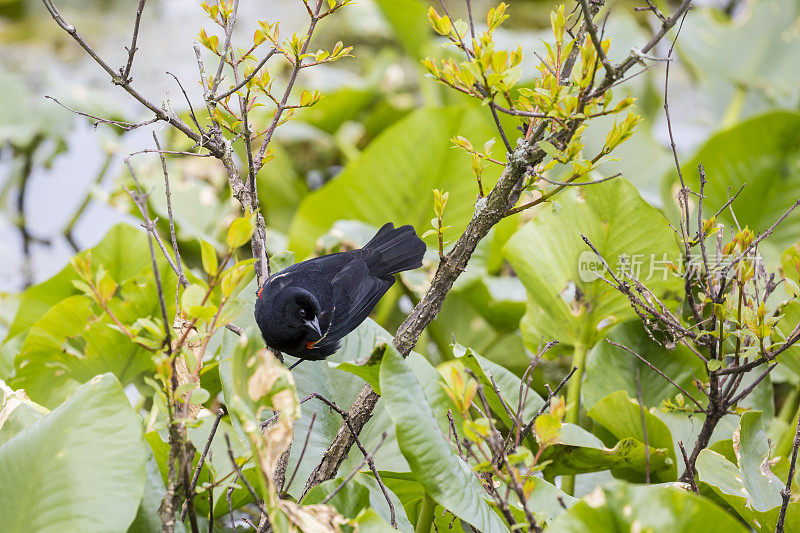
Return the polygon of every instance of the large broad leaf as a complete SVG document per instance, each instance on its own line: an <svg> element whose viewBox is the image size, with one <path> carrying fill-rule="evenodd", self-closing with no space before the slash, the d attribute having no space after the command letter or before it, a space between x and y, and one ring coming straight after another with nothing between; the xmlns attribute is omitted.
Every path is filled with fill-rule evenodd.
<svg viewBox="0 0 800 533"><path fill-rule="evenodd" d="M484 499L487 495L468 464L458 457L440 429L419 382L401 356L391 348L383 358L380 375L381 387L386 407L397 427L397 441L416 478L434 500L481 531L506 531L507 527Z"/></svg>
<svg viewBox="0 0 800 533"><path fill-rule="evenodd" d="M800 72L795 68L800 39L795 26L800 10L795 0L763 0L746 4L731 20L720 16L718 9L712 6L701 6L686 18L681 37L677 42L681 62L690 70L697 89L692 93L696 96L691 108L701 124L719 124L721 119L730 124L742 115L747 116L777 107L796 107L800 86Z"/></svg>
<svg viewBox="0 0 800 533"><path fill-rule="evenodd" d="M677 466L672 435L667 425L654 415L645 406L643 415L638 402L630 398L625 391L617 391L599 401L587 412L588 416L609 430L616 439L622 439L631 437L643 442L648 442L651 449L660 449L665 451L668 458L666 470L652 473L654 481L674 481L677 476ZM642 422L642 415L645 420L644 428ZM644 478L643 470L640 477Z"/></svg>
<svg viewBox="0 0 800 533"><path fill-rule="evenodd" d="M424 51L432 43L430 26L427 19L427 6L422 0L375 0L377 5L392 28L397 39L410 57L414 60L422 59Z"/></svg>
<svg viewBox="0 0 800 533"><path fill-rule="evenodd" d="M533 511L535 517L540 524L549 523L578 501L578 499L565 493L550 483L538 477L531 477L533 484L533 489L527 503L528 508ZM522 509L515 507L513 511L519 522L524 522L525 518Z"/></svg>
<svg viewBox="0 0 800 533"><path fill-rule="evenodd" d="M589 408L606 396L618 390L625 390L630 397L637 397L637 387L636 376L638 370L643 403L647 407L661 407L662 401L676 396L680 392L676 387L630 352L602 340L588 354L586 373L582 388L584 405ZM673 350L669 350L649 338L640 321L630 321L616 326L609 331L607 338L632 350L643 357L654 366L688 391L696 390L692 383L694 378L704 379L705 369L702 361L687 348L680 345Z"/></svg>
<svg viewBox="0 0 800 533"><path fill-rule="evenodd" d="M116 322L86 295L69 296L56 303L30 327L15 360L16 376L9 382L13 387L24 388L34 400L48 407L55 407L78 384L104 372L111 372L126 386L144 372L154 369L151 352L135 343L114 327ZM125 280L118 280L118 289L108 305L116 317L124 324L132 324L141 318L154 317L160 318L160 311L151 269L149 263L139 274ZM166 302L174 302L174 278L163 261L159 261Z"/></svg>
<svg viewBox="0 0 800 533"><path fill-rule="evenodd" d="M681 281L667 272L665 258L676 262L680 256L672 231L660 213L643 201L634 187L625 180L620 178L602 184L585 188L569 188L557 198L563 209L557 213L551 211L541 212L509 240L505 247L507 257L528 291L527 312L521 323L524 341L532 351L543 340L557 339L563 344L591 347L609 326L635 316L626 297L595 276L590 267L599 265L599 261L582 240L579 233L587 235L611 267L618 270L622 257L627 258L636 275L658 295L662 295L669 289L677 289Z"/></svg>
<svg viewBox="0 0 800 533"><path fill-rule="evenodd" d="M150 264L150 258L146 234L128 225L120 224L112 227L101 242L91 250L93 265L102 265L113 279L119 282L133 277ZM19 334L24 333L52 307L65 298L80 293L72 284L72 280L80 279L72 266L68 265L57 274L43 283L33 286L24 292L16 315L7 335L6 342Z"/></svg>
<svg viewBox="0 0 800 533"><path fill-rule="evenodd" d="M0 446L4 443L49 412L47 409L31 401L26 395L24 390L13 390L0 379Z"/></svg>
<svg viewBox="0 0 800 533"><path fill-rule="evenodd" d="M0 447L0 477L6 485L0 504L0 530L7 532L56 532L69 531L96 532L125 531L134 519L145 488L145 449L138 417L133 411L118 381L111 374L104 374L79 387L65 403L19 432Z"/></svg>
<svg viewBox="0 0 800 533"><path fill-rule="evenodd" d="M386 221L414 225L420 233L429 227L433 211L432 188L450 191L450 199L445 213L446 223L453 226L448 231L450 235L458 235L464 228L472 213L478 187L471 173L471 160L463 151L452 148L450 140L455 135L463 135L479 145L495 135L483 109L467 108L425 109L415 111L386 130L370 144L360 157L349 164L339 176L304 198L290 228L290 247L300 259L313 251L316 239L330 228L335 221L342 219L362 220L380 228ZM497 169L488 167L483 177L484 188L490 188L499 175Z"/></svg>
<svg viewBox="0 0 800 533"><path fill-rule="evenodd" d="M606 487L598 487L553 522L548 531L563 533L616 533L622 531L645 531L653 533L692 533L704 531L723 531L727 533L744 533L748 530L735 518L706 499L681 489L665 486L634 486L619 482Z"/></svg>
<svg viewBox="0 0 800 533"><path fill-rule="evenodd" d="M747 225L756 232L762 232L772 225L794 202L800 195L800 153L797 148L800 137L800 113L773 112L753 118L714 135L703 145L692 159L682 164L684 179L689 187L699 191L698 165L703 164L708 181L705 187L704 214L709 217L746 183L745 187L732 206L739 224L743 227ZM792 213L758 249L776 260L784 248L800 240L800 213ZM674 170L664 178L665 206L670 206L673 220L679 218L674 193L678 178ZM729 226L737 227L728 209L720 214L719 220Z"/></svg>
<svg viewBox="0 0 800 533"><path fill-rule="evenodd" d="M518 278L509 276L504 277L484 275L474 277L470 282L459 287L458 293L496 330L502 332L516 330L525 311L526 301L524 287Z"/></svg>
<svg viewBox="0 0 800 533"><path fill-rule="evenodd" d="M548 478L558 475L587 473L608 470L614 475L625 479L642 478L649 459L651 474L674 470L674 463L666 449L651 447L647 449L642 441L632 437L622 438L611 448L606 447L597 437L577 425L564 423L555 442L544 450L541 456L541 461L551 461L544 471Z"/></svg>
<svg viewBox="0 0 800 533"><path fill-rule="evenodd" d="M294 169L289 155L280 145L274 144L271 148L274 158L258 173L258 188L259 204L268 225L283 232L287 231L295 211L303 196L309 191L305 182Z"/></svg>
<svg viewBox="0 0 800 533"><path fill-rule="evenodd" d="M163 525L158 512L165 492L165 485L160 473L157 462L150 451L146 464L146 479L144 493L136 517L126 533L159 533L163 531ZM176 520L174 532L181 533L185 531L184 524ZM222 493L225 489L223 484Z"/></svg>
<svg viewBox="0 0 800 533"><path fill-rule="evenodd" d="M737 463L735 464L719 453L708 449L701 451L696 463L699 479L710 487L723 499L750 525L759 531L774 531L778 519L780 506L782 502L780 492L785 486L770 469L770 445L763 424L761 412L751 412L743 414L738 429L738 446L734 447ZM786 532L800 529L800 503L791 502L787 512Z"/></svg>
<svg viewBox="0 0 800 533"><path fill-rule="evenodd" d="M523 421L526 423L534 418L545 401L533 390L526 390L520 378L505 368L475 353L471 349L456 345L454 349L455 361L440 366L444 373L448 372L448 366L457 362L461 363L478 377L484 390L488 402L495 416L499 417L508 428L512 427L512 420L508 415L504 406L508 406L515 414L520 404L520 391L523 395L524 404L520 413ZM497 385L498 395L493 385Z"/></svg>

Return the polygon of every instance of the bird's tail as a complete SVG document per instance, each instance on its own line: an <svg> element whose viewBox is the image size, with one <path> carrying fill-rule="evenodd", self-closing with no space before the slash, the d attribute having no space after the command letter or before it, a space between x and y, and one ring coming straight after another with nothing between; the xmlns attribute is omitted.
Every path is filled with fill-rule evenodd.
<svg viewBox="0 0 800 533"><path fill-rule="evenodd" d="M377 233L363 248L378 252L377 256L372 260L368 262L371 274L379 276L385 276L408 270L419 268L422 264L422 259L426 249L426 245L416 234L412 226L405 225L395 229L392 223L386 223Z"/></svg>

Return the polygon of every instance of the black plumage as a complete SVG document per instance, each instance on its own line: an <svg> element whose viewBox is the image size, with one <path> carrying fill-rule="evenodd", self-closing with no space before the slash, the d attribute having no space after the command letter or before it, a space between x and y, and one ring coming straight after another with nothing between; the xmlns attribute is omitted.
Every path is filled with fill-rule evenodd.
<svg viewBox="0 0 800 533"><path fill-rule="evenodd" d="M394 228L393 223L386 223L362 249L336 253L315 258L293 265L269 277L259 290L255 308L255 319L268 346L303 360L321 360L333 354L339 347L341 339L365 320L381 298L395 281L394 274L420 267L426 246L409 225Z"/></svg>

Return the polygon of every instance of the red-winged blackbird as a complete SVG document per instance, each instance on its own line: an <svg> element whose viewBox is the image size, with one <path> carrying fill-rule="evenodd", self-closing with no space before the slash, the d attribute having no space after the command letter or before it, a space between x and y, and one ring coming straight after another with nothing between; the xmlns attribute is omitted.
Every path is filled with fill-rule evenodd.
<svg viewBox="0 0 800 533"><path fill-rule="evenodd" d="M364 321L381 298L395 281L394 274L420 267L426 247L409 224L395 229L392 223L386 223L362 249L336 253L315 258L294 265L269 277L257 293L255 308L255 319L268 346L303 360L321 360L333 354L338 348L341 339Z"/></svg>

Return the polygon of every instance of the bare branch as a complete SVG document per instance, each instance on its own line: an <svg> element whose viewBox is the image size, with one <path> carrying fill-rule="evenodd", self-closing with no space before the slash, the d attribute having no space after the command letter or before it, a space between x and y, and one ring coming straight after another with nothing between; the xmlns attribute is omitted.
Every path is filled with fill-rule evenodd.
<svg viewBox="0 0 800 533"><path fill-rule="evenodd" d="M384 442L387 437L387 432L383 432L381 438L376 446L372 451L365 455L364 459L362 461L335 489L322 500L321 504L326 504L357 474L366 463L372 460L373 456ZM396 523L392 525L396 528Z"/></svg>
<svg viewBox="0 0 800 533"><path fill-rule="evenodd" d="M686 452L683 441L678 441L678 444L681 451L685 466L686 470L686 477L688 477L691 486L694 493L699 494L699 490L696 483L695 478L695 474Z"/></svg>
<svg viewBox="0 0 800 533"><path fill-rule="evenodd" d="M57 99L49 95L45 95L45 98L53 101L62 107L75 114L89 118L95 121L93 125L95 127L101 123L115 126L125 131L130 131L146 125L152 124L160 120L158 117L150 120L138 123L134 123L104 118L76 110L64 104Z"/></svg>
<svg viewBox="0 0 800 533"><path fill-rule="evenodd" d="M224 415L226 411L219 409L211 429L204 448L201 454L192 478L189 489L189 493L190 497L183 504L180 518L182 522L185 519L188 508L195 494L196 485L207 455L221 419ZM208 497L213 501L213 494Z"/></svg>
<svg viewBox="0 0 800 533"><path fill-rule="evenodd" d="M253 71L240 82L227 91L218 96L213 97L213 100L218 102L228 97L243 87L253 79L257 75L260 70L277 51L274 47L255 67Z"/></svg>
<svg viewBox="0 0 800 533"><path fill-rule="evenodd" d="M217 157L222 157L224 149L215 141L203 138L178 117L168 112L150 101L138 92L129 81L124 79L106 62L101 58L81 35L74 26L66 21L60 13L52 0L41 0L56 23L74 39L101 68L109 74L113 83L120 86L136 100L156 115L157 119L168 122L198 144L202 144L205 139L210 149Z"/></svg>
<svg viewBox="0 0 800 533"><path fill-rule="evenodd" d="M799 415L794 437L793 442L789 470L785 487L781 492L782 502L779 515L779 519L776 526L775 533L783 533L785 518L791 496L791 491L794 480L795 469L798 452L798 448L800 448L800 415Z"/></svg>
<svg viewBox="0 0 800 533"><path fill-rule="evenodd" d="M695 403L701 411L705 412L705 409L701 403L682 387L642 356L629 348L614 341L606 337L605 341L632 354L675 387L683 394Z"/></svg>
<svg viewBox="0 0 800 533"><path fill-rule="evenodd" d="M130 72L133 65L134 56L137 49L137 42L140 24L142 15L146 1L147 0L139 0L136 14L130 47L128 49L128 57L127 62L124 68L120 69L121 79L128 83L131 81L130 76Z"/></svg>
<svg viewBox="0 0 800 533"><path fill-rule="evenodd" d="M224 434L228 455L231 463L239 479L241 479L253 498L255 504L262 513L268 515L268 512L260 498L259 498L257 493L250 483L242 473L240 467L236 461L232 449L229 436Z"/></svg>

